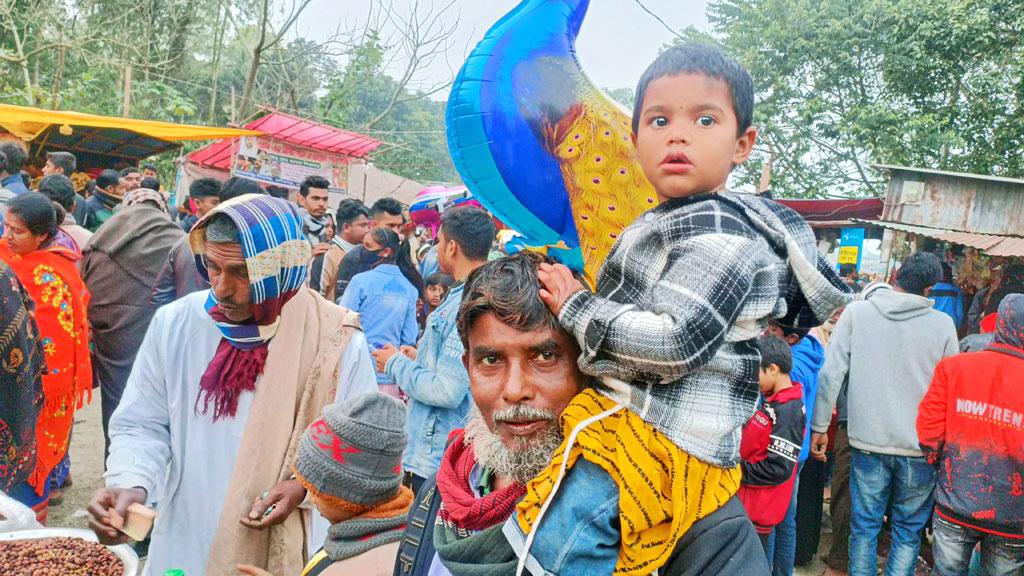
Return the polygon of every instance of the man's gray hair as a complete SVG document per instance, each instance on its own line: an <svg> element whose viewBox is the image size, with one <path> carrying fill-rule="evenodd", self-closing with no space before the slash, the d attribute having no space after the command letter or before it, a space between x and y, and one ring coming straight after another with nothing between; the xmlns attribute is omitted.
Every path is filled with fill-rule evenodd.
<svg viewBox="0 0 1024 576"><path fill-rule="evenodd" d="M241 243L239 230L231 218L227 214L221 213L213 215L206 227L206 241L214 243Z"/></svg>

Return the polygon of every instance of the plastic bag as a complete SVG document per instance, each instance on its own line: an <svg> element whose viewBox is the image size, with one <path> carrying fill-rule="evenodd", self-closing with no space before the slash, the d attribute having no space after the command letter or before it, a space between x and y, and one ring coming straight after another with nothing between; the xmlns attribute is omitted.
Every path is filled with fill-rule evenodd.
<svg viewBox="0 0 1024 576"><path fill-rule="evenodd" d="M0 494L0 514L4 518L0 518L0 533L6 533L24 530L39 529L43 527L36 521L35 513L30 508L19 502L1 493Z"/></svg>

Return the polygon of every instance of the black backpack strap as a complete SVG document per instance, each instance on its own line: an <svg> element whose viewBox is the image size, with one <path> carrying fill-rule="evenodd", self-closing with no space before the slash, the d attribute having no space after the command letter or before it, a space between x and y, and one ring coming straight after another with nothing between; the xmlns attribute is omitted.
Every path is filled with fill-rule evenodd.
<svg viewBox="0 0 1024 576"><path fill-rule="evenodd" d="M408 515L406 528L399 549L393 576L416 576L427 573L434 555L433 536L433 528L441 502L436 483L436 475L425 480Z"/></svg>

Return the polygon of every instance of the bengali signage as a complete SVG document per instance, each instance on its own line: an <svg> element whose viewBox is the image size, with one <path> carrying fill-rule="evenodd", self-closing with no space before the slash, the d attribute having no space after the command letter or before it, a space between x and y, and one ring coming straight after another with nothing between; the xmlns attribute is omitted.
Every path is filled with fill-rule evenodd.
<svg viewBox="0 0 1024 576"><path fill-rule="evenodd" d="M270 184L296 189L307 176L321 176L331 183L330 191L344 193L348 187L348 158L308 148L300 147L266 137L240 137L232 166L232 175Z"/></svg>
<svg viewBox="0 0 1024 576"><path fill-rule="evenodd" d="M839 248L838 264L843 265L855 265L858 263L859 251L859 247L855 246L843 246Z"/></svg>

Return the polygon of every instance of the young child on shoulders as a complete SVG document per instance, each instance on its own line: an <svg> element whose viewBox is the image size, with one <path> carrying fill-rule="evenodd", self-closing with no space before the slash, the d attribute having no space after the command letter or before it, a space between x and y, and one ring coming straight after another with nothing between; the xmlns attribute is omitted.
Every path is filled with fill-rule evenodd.
<svg viewBox="0 0 1024 576"><path fill-rule="evenodd" d="M743 429L740 449L742 478L739 495L757 531L766 552L772 528L783 521L791 501L806 420L801 385L791 381L792 359L790 347L784 340L774 336L763 336L757 341L761 356L759 376L759 386L763 402Z"/></svg>
<svg viewBox="0 0 1024 576"><path fill-rule="evenodd" d="M581 370L597 379L597 389L579 395L581 419L562 418L566 440L546 471L532 481L516 516L521 543L512 529L505 532L523 562L567 576L572 573L568 555L559 560L567 524L583 525L594 518L562 518L558 510L594 511L569 505L586 494L556 494L560 479L570 474L579 456L602 467L619 494L619 505L611 510L619 542L603 543L618 553L610 559L616 574L653 572L666 563L690 525L731 501L740 486L739 454L741 430L756 408L760 361L756 340L771 317L798 328L818 326L849 299L847 288L818 253L812 229L795 212L763 197L726 191L731 169L749 159L758 131L753 125L753 83L748 71L713 47L691 44L665 50L640 78L633 116L633 137L639 162L661 201L622 232L597 277L596 293L589 292L564 265L541 266L542 299L581 345ZM547 501L546 518L557 519L564 529L546 531L537 517ZM579 551L592 556L604 548L589 545ZM637 486L651 488L641 498L635 493ZM637 465L636 455L647 457L647 465ZM570 572L549 567L556 560Z"/></svg>

